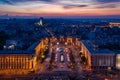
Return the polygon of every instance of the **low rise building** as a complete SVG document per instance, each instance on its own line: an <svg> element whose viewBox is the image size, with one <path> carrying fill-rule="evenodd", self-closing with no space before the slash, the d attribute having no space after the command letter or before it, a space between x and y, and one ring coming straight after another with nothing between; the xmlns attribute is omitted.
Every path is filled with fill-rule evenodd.
<svg viewBox="0 0 120 80"><path fill-rule="evenodd" d="M0 51L0 74L24 74L29 73L29 72L34 70L35 67L34 62L34 53L33 52L25 51L10 51L12 50L8 51L4 50L6 51Z"/></svg>
<svg viewBox="0 0 120 80"><path fill-rule="evenodd" d="M110 22L109 25L109 27L120 27L120 23L118 22Z"/></svg>
<svg viewBox="0 0 120 80"><path fill-rule="evenodd" d="M81 50L82 52L85 56L87 58L90 69L115 69L116 67L116 53L107 49L100 49L96 46L90 41L88 40L83 40L85 41L81 41Z"/></svg>

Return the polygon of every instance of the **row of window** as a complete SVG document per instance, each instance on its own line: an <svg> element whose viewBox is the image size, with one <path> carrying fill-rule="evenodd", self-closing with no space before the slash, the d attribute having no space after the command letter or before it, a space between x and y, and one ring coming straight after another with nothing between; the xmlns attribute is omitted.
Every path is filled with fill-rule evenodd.
<svg viewBox="0 0 120 80"><path fill-rule="evenodd" d="M102 55L104 56L91 56L91 63L92 65L96 65L100 66L101 65L105 65L110 66L115 64L113 64L114 60L114 57L112 56L106 56Z"/></svg>
<svg viewBox="0 0 120 80"><path fill-rule="evenodd" d="M110 66L91 66L92 69L109 69L109 67ZM112 69L114 67L110 67Z"/></svg>
<svg viewBox="0 0 120 80"><path fill-rule="evenodd" d="M0 62L25 62L29 60L28 57L24 57L24 58L21 57L17 58L5 57L0 57Z"/></svg>
<svg viewBox="0 0 120 80"><path fill-rule="evenodd" d="M27 63L0 63L0 69L30 69L30 62L25 62ZM32 69L33 67L33 62L32 64Z"/></svg>

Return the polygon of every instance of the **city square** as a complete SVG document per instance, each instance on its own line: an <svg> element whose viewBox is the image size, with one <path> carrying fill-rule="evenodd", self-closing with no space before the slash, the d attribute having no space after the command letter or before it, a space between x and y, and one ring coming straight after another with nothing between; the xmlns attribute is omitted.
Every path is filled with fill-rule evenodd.
<svg viewBox="0 0 120 80"><path fill-rule="evenodd" d="M120 80L120 0L0 0L0 80Z"/></svg>

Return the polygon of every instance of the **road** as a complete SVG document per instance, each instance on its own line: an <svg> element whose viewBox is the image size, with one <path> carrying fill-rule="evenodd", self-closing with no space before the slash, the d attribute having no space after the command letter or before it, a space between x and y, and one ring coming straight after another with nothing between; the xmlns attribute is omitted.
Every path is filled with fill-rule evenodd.
<svg viewBox="0 0 120 80"><path fill-rule="evenodd" d="M48 70L49 64L50 66L50 61L52 53L55 53L55 61L54 62L55 66L52 71L73 71L70 67L70 66L72 62L70 59L70 54L68 54L72 52L72 56L74 57L75 61L75 70L81 73L82 71L82 67L80 63L80 58L78 54L79 50L78 48L77 50L78 47L72 44L70 45L66 45L63 43L57 43L53 45L54 44L50 43L49 48L49 52L47 57L42 64L40 63L37 64L38 70L37 71L38 73L47 72ZM58 50L56 49L60 49L60 51Z"/></svg>
<svg viewBox="0 0 120 80"><path fill-rule="evenodd" d="M75 64L76 62L75 66L77 67L75 67L77 71L81 73L82 71L82 67L80 63L80 58L78 54L79 50L77 46L70 44L72 45L66 45L62 43L58 43L60 44L53 45L52 48L55 50L53 50L55 54L56 52L55 60L57 67L53 70L60 70L63 71L61 70L65 71L64 70L68 71L66 70L71 71L71 69L67 66L70 65L71 61L70 60L70 56L69 58L70 55L69 54L71 49L73 57L75 58ZM61 55L65 56L64 57L64 61L62 64L60 61ZM57 48L61 48L64 50L60 52L58 50L57 52ZM66 51L67 48L67 53ZM70 49L70 50L69 51L69 49Z"/></svg>
<svg viewBox="0 0 120 80"><path fill-rule="evenodd" d="M62 51L58 51L56 50L55 60L56 64L56 69L55 67L54 71L70 71L70 68L68 68L69 63L68 58L70 58L66 56L68 55L64 52L64 49L64 48L60 47L61 50L62 48L63 50ZM59 47L56 48L57 50Z"/></svg>

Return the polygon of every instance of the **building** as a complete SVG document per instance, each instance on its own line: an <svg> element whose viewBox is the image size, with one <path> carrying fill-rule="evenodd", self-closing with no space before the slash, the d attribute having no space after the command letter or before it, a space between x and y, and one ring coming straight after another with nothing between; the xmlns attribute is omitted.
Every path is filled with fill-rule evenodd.
<svg viewBox="0 0 120 80"><path fill-rule="evenodd" d="M110 22L109 25L109 27L120 27L120 23L116 22Z"/></svg>
<svg viewBox="0 0 120 80"><path fill-rule="evenodd" d="M116 67L116 53L112 51L106 49L102 50L104 49L99 49L95 46L94 45L91 41L87 40L83 40L85 41L81 41L81 52L84 54L88 61L88 67L91 69L98 69L96 70L101 69L115 69Z"/></svg>
<svg viewBox="0 0 120 80"><path fill-rule="evenodd" d="M49 42L48 44L49 40L47 37L45 40L41 40L39 44L35 47L35 51L36 55L39 55L40 51L44 49L48 48L48 46Z"/></svg>
<svg viewBox="0 0 120 80"><path fill-rule="evenodd" d="M43 59L44 55L44 51L47 50L48 46L48 43L49 41L47 37L46 39L42 40L39 42L37 42L32 45L26 50L4 50L0 51L0 74L27 74L31 72L36 71L37 66L37 62L38 56L41 56ZM40 58L39 60L41 60Z"/></svg>
<svg viewBox="0 0 120 80"><path fill-rule="evenodd" d="M43 26L43 17L41 17L40 20L39 24L42 26Z"/></svg>
<svg viewBox="0 0 120 80"><path fill-rule="evenodd" d="M19 51L15 51L9 50L11 51L0 51L0 74L25 74L29 73L29 72L34 70L35 67L34 62L34 56L33 52L25 51L21 51L17 50Z"/></svg>
<svg viewBox="0 0 120 80"><path fill-rule="evenodd" d="M47 38L43 39L39 42L37 42L35 43L26 50L16 50L18 51L12 50L6 50L0 51L0 74L27 74L34 71L37 71L37 68L41 66L37 64L39 64L42 60L44 57L45 59L45 51L47 51L49 47L49 41L56 40L55 38L48 40L50 39ZM120 56L118 51L117 53L106 49L99 49L97 44L90 41L91 40L85 40L81 41L80 42L78 38L73 39L72 37L67 37L65 40L63 37L59 40L64 41L73 45L74 42L74 45L81 47L82 56L83 55L84 55L87 61L87 63L86 68L90 70L95 70L95 69L99 70L104 69L120 69Z"/></svg>
<svg viewBox="0 0 120 80"><path fill-rule="evenodd" d="M73 42L73 38L71 37L67 37L67 41L65 41L69 44L72 44Z"/></svg>
<svg viewBox="0 0 120 80"><path fill-rule="evenodd" d="M116 68L119 69L120 69L120 54L117 54L116 57Z"/></svg>

